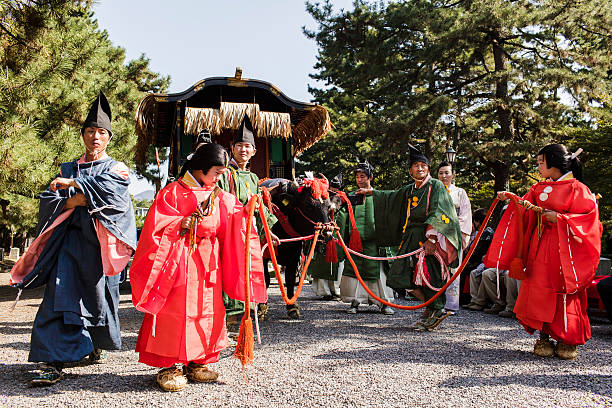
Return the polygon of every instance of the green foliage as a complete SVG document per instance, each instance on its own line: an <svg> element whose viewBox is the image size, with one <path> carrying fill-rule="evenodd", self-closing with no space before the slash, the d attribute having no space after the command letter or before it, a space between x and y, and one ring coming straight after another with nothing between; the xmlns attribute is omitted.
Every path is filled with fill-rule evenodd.
<svg viewBox="0 0 612 408"><path fill-rule="evenodd" d="M608 96L602 98L604 103L595 113L599 127L595 129L568 129L563 139L564 143L573 151L579 148L585 149L579 157L583 164L583 174L584 180L592 192L601 196L599 203L600 219L604 227L604 238L612 232L612 120L612 99Z"/></svg>
<svg viewBox="0 0 612 408"><path fill-rule="evenodd" d="M162 77L148 69L149 60L142 55L138 59L126 62L123 48L113 46L106 31L99 29L88 1L53 0L44 2L5 0L0 3L0 190L0 196L12 201L10 208L16 208L15 196L21 196L33 201L55 176L61 163L75 159L83 153L80 129L90 105L100 90L104 91L110 102L112 110L113 137L108 149L109 155L131 166L136 137L134 131L134 113L144 93L165 91L169 84L169 77ZM21 199L20 204L29 209L20 215L23 228L32 228L36 222L36 210L30 211L33 205L25 205Z"/></svg>
<svg viewBox="0 0 612 408"><path fill-rule="evenodd" d="M446 147L451 144L458 152L458 182L479 191L493 178L495 183L487 192L504 189L519 191L534 182L527 176L535 166L533 155L544 145L563 136L568 127L589 128L594 109L610 87L609 28L612 24L612 3L593 0L576 2L483 0L459 1L414 0L401 2L372 3L355 0L353 10L334 12L331 1L307 4L307 9L318 23L317 29L304 33L317 42L319 51L313 77L322 83L322 87L310 89L316 101L328 107L335 130L299 157L304 166L333 175L341 170L350 173L358 158L367 157L378 169L377 187L394 188L407 182L408 142L418 145L436 163L442 160Z"/></svg>

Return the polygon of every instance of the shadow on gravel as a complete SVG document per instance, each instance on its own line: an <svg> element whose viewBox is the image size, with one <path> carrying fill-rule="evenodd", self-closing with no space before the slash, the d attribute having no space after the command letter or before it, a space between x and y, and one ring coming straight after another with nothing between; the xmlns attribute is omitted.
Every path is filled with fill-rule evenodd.
<svg viewBox="0 0 612 408"><path fill-rule="evenodd" d="M5 285L0 285L0 302L9 301L14 301L18 293L18 289ZM27 289L23 291L20 296L20 300L29 299L42 299L44 292L45 286L33 289Z"/></svg>
<svg viewBox="0 0 612 408"><path fill-rule="evenodd" d="M27 334L31 333L32 323L30 322L0 322L0 334L4 335Z"/></svg>
<svg viewBox="0 0 612 408"><path fill-rule="evenodd" d="M430 338L425 342L410 341L398 346L397 341L385 341L377 345L350 350L337 350L314 356L315 359L345 361L348 366L360 361L365 365L372 363L387 363L391 364L406 363L463 366L472 366L476 360L479 364L494 365L517 361L523 357L521 351L504 348L472 348L469 343L459 343ZM446 353L440 352L440 350L452 350L452 358Z"/></svg>
<svg viewBox="0 0 612 408"><path fill-rule="evenodd" d="M0 348L12 349L17 350L29 350L30 346L30 342L12 342L10 343L0 344Z"/></svg>
<svg viewBox="0 0 612 408"><path fill-rule="evenodd" d="M561 389L565 391L583 391L595 393L607 397L612 397L612 389L610 385L612 382L612 375L592 374L579 374L570 373L566 374L553 374L549 375L543 374L498 376L485 378L473 377L452 377L446 381L439 383L438 386L449 388L458 388L490 386L505 386L514 384L529 387L536 387L549 389L554 388Z"/></svg>
<svg viewBox="0 0 612 408"><path fill-rule="evenodd" d="M64 370L64 379L52 386L46 387L34 387L29 384L29 380L36 375L38 364L14 364L0 367L0 373L3 373L3 382L12 382L3 387L3 394L9 396L16 396L23 395L29 398L44 398L68 391L85 391L109 394L110 393L148 393L155 385L155 374L132 374L118 375L114 373L86 374L74 374L70 372L70 368Z"/></svg>

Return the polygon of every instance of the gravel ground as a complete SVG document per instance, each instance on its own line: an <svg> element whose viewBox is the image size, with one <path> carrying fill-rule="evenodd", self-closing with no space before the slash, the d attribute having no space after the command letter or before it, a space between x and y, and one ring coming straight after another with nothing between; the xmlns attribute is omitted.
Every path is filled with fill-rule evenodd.
<svg viewBox="0 0 612 408"><path fill-rule="evenodd" d="M123 351L109 353L109 361L105 364L79 366L65 369L66 378L54 386L47 388L32 388L27 383L37 366L27 362L31 327L43 290L25 291L15 310L10 312L16 291L6 286L9 274L1 273L0 281L0 407L43 407L188 406L277 407L297 406L354 407L397 407L401 406L458 407L484 406L489 407L591 407L612 406L612 326L601 319L592 321L592 339L580 349L577 361L565 361L555 358L539 358L531 352L536 338L526 334L515 320L463 310L445 320L436 332L415 334L406 328L420 312L399 310L394 316L382 316L373 305L354 316L345 314L346 303L318 301L306 286L300 301L304 313L301 321L287 320L277 285L271 288L270 319L261 323L262 345L256 345L254 365L247 369L248 384L244 380L239 362L232 357L233 350L225 350L220 362L210 367L222 374L216 384L191 384L181 393L164 393L153 382L157 369L138 363L134 351L141 315L132 307L129 286L122 286L120 312L123 340Z"/></svg>

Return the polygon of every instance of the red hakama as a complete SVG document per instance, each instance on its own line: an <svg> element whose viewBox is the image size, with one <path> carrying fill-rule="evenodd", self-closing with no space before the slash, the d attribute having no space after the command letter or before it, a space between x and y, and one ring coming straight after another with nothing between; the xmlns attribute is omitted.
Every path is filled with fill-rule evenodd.
<svg viewBox="0 0 612 408"><path fill-rule="evenodd" d="M133 294L133 302L137 309L146 313L139 334L136 347L140 362L157 367L168 367L176 363L194 362L204 364L218 362L220 351L228 346L222 290L235 299L244 300L245 241L251 244L251 301L262 303L267 300L260 246L255 227L251 231L251 238L246 241L246 221L249 214L233 195L221 191L215 200L213 214L204 217L198 225L196 232L196 244L193 253L189 254L187 243L189 234L180 235L182 219L193 214L197 204L210 196L212 188L190 187L180 180L170 184L160 191L148 213L130 271L130 278Z"/></svg>
<svg viewBox="0 0 612 408"><path fill-rule="evenodd" d="M519 246L517 217L523 217L524 235L523 261L526 266L526 279L522 280L514 311L519 321L531 335L536 329L567 345L582 345L590 338L591 330L586 310L587 302L586 289L591 282L600 259L600 241L602 230L595 198L587 186L573 178L557 181L547 181L534 184L524 198L533 204L558 213L556 223L551 223L541 216L540 232L538 232L538 214L534 211L517 208L511 203L501 220L485 259L485 266L510 270L510 261L517 256Z"/></svg>

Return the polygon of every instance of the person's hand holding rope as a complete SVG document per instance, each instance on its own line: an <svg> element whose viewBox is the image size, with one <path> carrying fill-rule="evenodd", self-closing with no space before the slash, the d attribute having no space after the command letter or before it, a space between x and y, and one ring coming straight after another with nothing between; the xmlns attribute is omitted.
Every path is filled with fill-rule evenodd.
<svg viewBox="0 0 612 408"><path fill-rule="evenodd" d="M557 212L550 210L543 210L542 215L548 221L552 223L556 223L557 221Z"/></svg>
<svg viewBox="0 0 612 408"><path fill-rule="evenodd" d="M85 195L82 193L78 193L73 196L67 199L64 205L64 210L71 209L80 206L87 206L87 201Z"/></svg>
<svg viewBox="0 0 612 408"><path fill-rule="evenodd" d="M422 246L425 253L425 255L433 255L435 252L437 248L435 237L430 236L423 244Z"/></svg>
<svg viewBox="0 0 612 408"><path fill-rule="evenodd" d="M360 188L354 192L356 193L354 194L367 195L372 195L373 191L373 189L369 188Z"/></svg>
<svg viewBox="0 0 612 408"><path fill-rule="evenodd" d="M278 236L277 236L273 233L270 230L270 233L273 247L274 246L279 246L281 243L281 241Z"/></svg>
<svg viewBox="0 0 612 408"><path fill-rule="evenodd" d="M181 222L181 229L184 230L189 230L191 227L193 222L193 218L192 216L188 216L184 218L183 219Z"/></svg>
<svg viewBox="0 0 612 408"><path fill-rule="evenodd" d="M506 194L508 194L508 192L504 191L499 191L498 193L497 191L497 196L498 200L503 201L504 201L509 198Z"/></svg>

